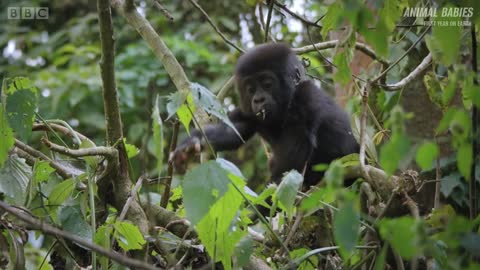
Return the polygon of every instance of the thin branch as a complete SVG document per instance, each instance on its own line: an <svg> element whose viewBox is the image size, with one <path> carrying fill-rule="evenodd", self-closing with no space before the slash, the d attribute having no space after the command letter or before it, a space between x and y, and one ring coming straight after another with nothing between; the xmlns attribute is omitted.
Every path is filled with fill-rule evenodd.
<svg viewBox="0 0 480 270"><path fill-rule="evenodd" d="M152 26L138 11L134 10L130 12L124 12L123 8L124 0L111 0L111 4L115 9L118 12L125 17L130 25L139 33L156 56L162 63L177 89L179 91L185 94L189 93L191 89L190 81L188 79L182 67L171 51L166 45L159 35L157 34Z"/></svg>
<svg viewBox="0 0 480 270"><path fill-rule="evenodd" d="M118 156L118 152L115 148L111 147L98 146L94 147L79 149L72 149L50 142L47 138L43 137L41 140L47 147L53 151L72 157L79 158L77 157L94 156L104 156L114 158Z"/></svg>
<svg viewBox="0 0 480 270"><path fill-rule="evenodd" d="M20 141L16 139L15 140L15 146L19 149L18 154L26 158L25 155L27 155L43 160L48 161L50 166L55 169L58 174L64 179L66 179L70 178L75 175L75 174L71 172L66 168L61 165L55 161L50 159L50 158L41 152L37 150L36 150Z"/></svg>
<svg viewBox="0 0 480 270"><path fill-rule="evenodd" d="M171 184L173 177L173 168L174 170L173 161L169 159L168 164L167 175L168 177L165 184L163 196L161 198L160 206L164 208L166 208L167 207L170 196ZM176 121L174 124L173 132L170 144L169 153L173 153L176 148L178 139L179 127L180 122Z"/></svg>
<svg viewBox="0 0 480 270"><path fill-rule="evenodd" d="M234 85L235 77L233 74L224 84L218 92L217 97L217 98L219 101L223 100L226 96L228 92L232 87Z"/></svg>
<svg viewBox="0 0 480 270"><path fill-rule="evenodd" d="M264 42L266 42L268 41L268 37L271 20L273 9L273 5L274 7L275 0L270 0L270 4L269 2L268 6L267 21L265 27L265 33Z"/></svg>
<svg viewBox="0 0 480 270"><path fill-rule="evenodd" d="M131 192L129 197L126 202L117 220L118 221L122 221L124 220L130 206L130 205L137 195L138 190L139 190L142 185L143 181L145 177L143 175L141 176L140 176Z"/></svg>
<svg viewBox="0 0 480 270"><path fill-rule="evenodd" d="M423 33L421 33L417 40L406 50L404 54L403 54L394 62L384 70L381 74L371 81L373 83L375 83L385 76L390 70L400 62L403 58L407 56L409 52L415 48L416 46L423 38L428 32L431 28L431 26L428 26Z"/></svg>
<svg viewBox="0 0 480 270"><path fill-rule="evenodd" d="M371 84L370 86L370 81L367 81L363 88L362 95L362 113L361 117L360 138L360 146L359 159L363 177L368 181L370 182L371 180L369 173L367 170L366 163L366 135L367 131L366 130L367 112L368 96L370 90Z"/></svg>
<svg viewBox="0 0 480 270"><path fill-rule="evenodd" d="M290 15L298 20L299 20L304 24L311 26L317 27L321 29L322 27L322 26L318 24L318 23L320 19L315 22L310 21L299 15L287 8L286 4L283 4L278 2L274 0L275 4L276 5L281 9L288 13Z"/></svg>
<svg viewBox="0 0 480 270"><path fill-rule="evenodd" d="M33 124L32 129L32 131L49 131L53 132L54 131L59 132L64 135L75 139L75 141L78 137L81 141L88 141L90 145L95 145L95 143L89 139L89 138L82 134L76 131L70 129L64 126L46 121L46 123L42 124L37 123Z"/></svg>
<svg viewBox="0 0 480 270"><path fill-rule="evenodd" d="M420 75L429 67L432 62L432 55L430 52L415 69L409 74L404 78L398 82L393 84L382 85L382 88L387 91L393 91L398 90L404 87Z"/></svg>
<svg viewBox="0 0 480 270"><path fill-rule="evenodd" d="M211 18L209 16L198 3L194 0L189 0L205 17L209 23L213 28L226 43L234 48L238 51L242 53L245 51L239 47L227 38L213 22Z"/></svg>
<svg viewBox="0 0 480 270"><path fill-rule="evenodd" d="M159 0L153 0L153 4L168 20L173 21L174 21L174 18L166 8L161 4Z"/></svg>
<svg viewBox="0 0 480 270"><path fill-rule="evenodd" d="M298 54L302 54L310 52L317 50L322 50L334 48L340 44L341 42L338 40L331 40L329 41L321 42L297 48L293 48L293 51ZM388 61L387 61L376 54L374 50L367 45L367 44L359 42L355 42L355 48L360 51L364 53L373 59L374 59L385 65L389 65Z"/></svg>

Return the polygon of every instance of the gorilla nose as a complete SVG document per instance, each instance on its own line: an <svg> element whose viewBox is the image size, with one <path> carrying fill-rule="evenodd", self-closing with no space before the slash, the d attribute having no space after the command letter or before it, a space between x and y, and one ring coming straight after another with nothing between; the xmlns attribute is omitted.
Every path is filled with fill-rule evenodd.
<svg viewBox="0 0 480 270"><path fill-rule="evenodd" d="M253 101L254 101L255 104L263 104L265 101L265 97L261 96L262 97L255 97Z"/></svg>

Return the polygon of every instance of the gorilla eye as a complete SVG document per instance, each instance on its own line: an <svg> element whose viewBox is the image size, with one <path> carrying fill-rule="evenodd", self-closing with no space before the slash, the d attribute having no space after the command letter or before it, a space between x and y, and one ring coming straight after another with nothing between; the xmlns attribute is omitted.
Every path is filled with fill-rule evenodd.
<svg viewBox="0 0 480 270"><path fill-rule="evenodd" d="M272 80L268 79L264 80L263 80L262 84L263 88L268 89L270 89L273 85Z"/></svg>

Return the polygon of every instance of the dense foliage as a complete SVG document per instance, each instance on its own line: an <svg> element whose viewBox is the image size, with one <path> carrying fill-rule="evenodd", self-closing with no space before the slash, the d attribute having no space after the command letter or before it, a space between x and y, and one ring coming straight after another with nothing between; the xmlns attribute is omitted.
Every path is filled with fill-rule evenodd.
<svg viewBox="0 0 480 270"><path fill-rule="evenodd" d="M108 70L102 24L95 1L3 1L0 5L1 90L0 117L0 231L0 267L12 269L70 269L92 265L93 269L121 269L146 261L138 269L150 267L222 267L226 269L360 269L479 269L480 251L478 186L480 182L479 135L478 131L480 99L477 44L480 9L479 1L411 1L403 0L273 1L135 1L135 10L112 9L115 50L114 69ZM268 185L268 147L257 137L237 151L216 154L206 149L200 158L195 156L185 175L175 174L168 160L171 148L195 126L201 128L211 121L230 123L226 114L238 104L238 97L231 83L235 61L243 51L263 41L288 43L302 58L309 76L351 114L354 133L362 147L361 152L314 168L326 172L321 183L307 191L302 190L302 172L288 171L279 185ZM17 20L6 18L11 7L49 7L49 19ZM408 15L405 11L414 8L437 9L437 16ZM119 109L122 127L117 131L107 108ZM257 216L257 207L270 207L270 217ZM113 76L116 87L109 88L104 72ZM171 52L180 65L160 56ZM118 104L106 95L110 89L118 96ZM358 180L348 188L342 182L353 177ZM133 13L149 21L133 22ZM148 39L152 29L159 39Z"/></svg>

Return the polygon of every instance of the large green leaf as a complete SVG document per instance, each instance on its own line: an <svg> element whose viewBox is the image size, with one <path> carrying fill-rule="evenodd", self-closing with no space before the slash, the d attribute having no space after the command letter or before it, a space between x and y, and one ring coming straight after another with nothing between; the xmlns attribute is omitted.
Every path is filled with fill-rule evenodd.
<svg viewBox="0 0 480 270"><path fill-rule="evenodd" d="M387 240L391 245L402 257L406 259L410 259L417 255L421 252L421 246L419 241L420 237L418 229L418 225L415 219L411 217L400 217L402 218L390 219L385 219L381 220L379 224L380 228L379 228L382 238Z"/></svg>
<svg viewBox="0 0 480 270"><path fill-rule="evenodd" d="M230 181L228 177L228 173L215 161L209 161L194 168L187 173L183 181L184 204L187 218L194 224L196 224L205 216L216 201L219 200L228 189L228 185Z"/></svg>
<svg viewBox="0 0 480 270"><path fill-rule="evenodd" d="M355 199L347 199L335 214L333 223L334 229L333 233L334 233L335 242L340 246L340 251L343 258L348 258L353 251L357 242L359 233L360 220L359 211L355 204Z"/></svg>
<svg viewBox="0 0 480 270"><path fill-rule="evenodd" d="M6 100L6 108L7 118L12 129L18 134L21 139L25 141L29 139L31 135L34 118L34 114L37 104L38 97L36 88L28 78L18 77L7 81Z"/></svg>
<svg viewBox="0 0 480 270"><path fill-rule="evenodd" d="M388 142L381 148L380 155L380 163L383 168L389 175L393 174L398 167L401 161L406 157L409 152L410 146L410 141L408 137L404 134L400 133L394 133Z"/></svg>
<svg viewBox="0 0 480 270"><path fill-rule="evenodd" d="M142 249L143 246L146 242L138 227L128 222L115 222L114 227L115 229L114 236L121 248L126 251Z"/></svg>
<svg viewBox="0 0 480 270"><path fill-rule="evenodd" d="M239 190L243 190L245 183L243 179L233 174L229 174L231 182L228 186L228 191L223 194L211 207L206 215L198 223L196 227L200 239L205 246L211 257L215 258L215 261L221 261L225 269L231 269L232 261L236 245L242 237L246 235L246 231L235 225L235 219L238 215L238 211L244 201L242 196L233 185L235 185Z"/></svg>
<svg viewBox="0 0 480 270"><path fill-rule="evenodd" d="M8 153L13 146L15 141L14 142L13 132L8 123L4 110L3 105L2 107L0 103L0 168L3 167L8 156Z"/></svg>
<svg viewBox="0 0 480 270"><path fill-rule="evenodd" d="M61 206L71 195L75 187L75 181L72 179L67 179L56 185L50 194L49 199L49 204L52 206Z"/></svg>
<svg viewBox="0 0 480 270"><path fill-rule="evenodd" d="M439 153L439 151L438 146L434 143L429 141L424 143L418 148L416 156L416 161L418 165L423 169L421 170L427 170L431 168L432 168L434 160L436 159Z"/></svg>
<svg viewBox="0 0 480 270"><path fill-rule="evenodd" d="M90 241L92 240L92 231L91 227L88 222L86 222L79 206L64 206L60 208L58 216L60 222L63 229L71 233L84 239Z"/></svg>
<svg viewBox="0 0 480 270"><path fill-rule="evenodd" d="M0 169L0 192L4 193L8 200L13 203L17 205L22 205L25 203L27 192L27 187L32 175L31 167L26 164L24 160L19 158L16 156L11 156L6 162L4 167Z"/></svg>
<svg viewBox="0 0 480 270"><path fill-rule="evenodd" d="M282 180L278 188L275 193L274 197L280 202L279 206L284 210L291 216L293 213L295 200L297 193L300 189L302 185L303 180L303 176L293 169L283 176Z"/></svg>

